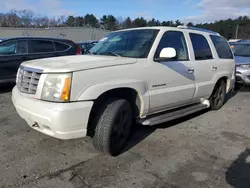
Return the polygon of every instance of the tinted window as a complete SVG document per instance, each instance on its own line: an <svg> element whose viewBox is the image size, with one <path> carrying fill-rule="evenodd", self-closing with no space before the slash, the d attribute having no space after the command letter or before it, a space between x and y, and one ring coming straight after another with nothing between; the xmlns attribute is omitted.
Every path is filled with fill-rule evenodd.
<svg viewBox="0 0 250 188"><path fill-rule="evenodd" d="M69 45L57 42L53 42L55 43L56 51L63 51L67 50L70 46Z"/></svg>
<svg viewBox="0 0 250 188"><path fill-rule="evenodd" d="M183 33L182 32L174 31L167 31L163 36L160 42L156 51L155 58L158 58L160 53L163 48L170 47L174 48L176 50L177 56L173 59L176 60L188 60L188 52L185 38ZM172 58L171 60L173 60Z"/></svg>
<svg viewBox="0 0 250 188"><path fill-rule="evenodd" d="M17 42L17 54L26 54L28 52L28 48L27 41L25 40L21 40Z"/></svg>
<svg viewBox="0 0 250 188"><path fill-rule="evenodd" d="M196 61L197 60L204 60L211 59L213 58L211 50L208 43L206 39L203 35L190 33L190 36L192 43L194 51Z"/></svg>
<svg viewBox="0 0 250 188"><path fill-rule="evenodd" d="M30 53L38 53L47 52L51 52L55 51L54 47L54 43L53 45L52 41L40 40L31 40L30 42L31 46Z"/></svg>
<svg viewBox="0 0 250 188"><path fill-rule="evenodd" d="M233 56L230 48L227 42L224 38L219 36L212 35L210 36L215 47L218 54L219 58L224 59L233 59Z"/></svg>
<svg viewBox="0 0 250 188"><path fill-rule="evenodd" d="M11 41L9 42L5 42L7 43L0 44L0 55L7 55L16 54L16 43L15 41Z"/></svg>

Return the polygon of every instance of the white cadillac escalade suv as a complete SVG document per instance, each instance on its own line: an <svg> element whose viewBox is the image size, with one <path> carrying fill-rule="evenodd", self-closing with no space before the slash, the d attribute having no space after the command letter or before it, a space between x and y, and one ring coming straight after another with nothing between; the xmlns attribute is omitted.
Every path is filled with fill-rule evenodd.
<svg viewBox="0 0 250 188"><path fill-rule="evenodd" d="M166 27L151 27L122 30L111 33L92 48L87 55L59 57L29 61L22 63L18 71L16 83L12 93L12 100L19 115L34 129L50 136L60 139L71 139L84 137L88 135L93 136L93 145L97 150L114 156L119 154L128 139L131 128L136 122L141 124L150 126L169 121L198 111L207 108L218 110L223 106L226 94L233 89L235 80L235 66L234 57L228 44L224 38L217 33L185 26L180 26L176 28Z"/></svg>

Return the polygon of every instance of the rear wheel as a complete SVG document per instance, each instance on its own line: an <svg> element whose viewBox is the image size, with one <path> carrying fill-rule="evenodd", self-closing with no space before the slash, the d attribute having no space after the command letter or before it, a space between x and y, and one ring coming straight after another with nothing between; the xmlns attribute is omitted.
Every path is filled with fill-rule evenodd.
<svg viewBox="0 0 250 188"><path fill-rule="evenodd" d="M131 106L129 102L123 99L111 99L102 106L98 114L97 119L98 117L95 132L93 139L93 145L95 149L101 152L114 156L118 155L122 150L127 142L129 137L132 124L132 110Z"/></svg>
<svg viewBox="0 0 250 188"><path fill-rule="evenodd" d="M224 80L220 80L216 85L212 94L210 98L211 109L214 110L218 110L224 105L226 97L226 84Z"/></svg>

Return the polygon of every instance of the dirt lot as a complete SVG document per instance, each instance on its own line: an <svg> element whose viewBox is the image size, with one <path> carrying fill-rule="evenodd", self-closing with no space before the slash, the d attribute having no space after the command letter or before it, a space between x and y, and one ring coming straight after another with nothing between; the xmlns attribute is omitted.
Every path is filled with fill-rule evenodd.
<svg viewBox="0 0 250 188"><path fill-rule="evenodd" d="M202 112L183 119L154 127L140 127L135 130L127 149L123 154L115 158L109 157L98 153L93 149L89 138L67 141L57 140L30 129L23 120L19 118L12 104L10 88L0 88L0 188L10 187L29 188L37 187L42 188L81 188L97 187L142 188L169 187L180 188L196 188L201 187L222 188L226 187L245 188L250 188L250 90L243 90L232 96L223 108L219 111Z"/></svg>

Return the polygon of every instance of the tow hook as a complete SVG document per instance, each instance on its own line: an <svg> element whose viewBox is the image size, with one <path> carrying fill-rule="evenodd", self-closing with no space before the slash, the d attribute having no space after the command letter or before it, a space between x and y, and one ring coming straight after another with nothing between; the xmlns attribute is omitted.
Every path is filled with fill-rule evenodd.
<svg viewBox="0 0 250 188"><path fill-rule="evenodd" d="M32 126L32 127L36 127L39 128L39 126L37 122L35 122Z"/></svg>

